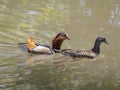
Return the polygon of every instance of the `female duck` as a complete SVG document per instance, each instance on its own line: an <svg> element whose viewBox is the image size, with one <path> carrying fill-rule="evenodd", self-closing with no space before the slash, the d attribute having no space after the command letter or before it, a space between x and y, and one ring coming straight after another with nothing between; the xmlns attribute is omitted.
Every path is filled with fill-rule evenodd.
<svg viewBox="0 0 120 90"><path fill-rule="evenodd" d="M104 37L98 37L95 42L94 47L90 50L76 50L68 49L62 50L62 54L70 56L74 58L76 57L81 58L94 58L100 54L100 46L102 42L106 43L107 45L108 43Z"/></svg>
<svg viewBox="0 0 120 90"><path fill-rule="evenodd" d="M55 53L60 52L61 46L64 40L66 39L70 40L70 38L69 38L67 33L63 32L60 32L60 34L59 32L53 40L52 43L52 47L45 45L39 44L35 44L35 42L33 37L31 37L25 42L27 43L23 43L20 45L19 43L20 48L21 48L25 51L27 51L31 53L40 54L51 54Z"/></svg>

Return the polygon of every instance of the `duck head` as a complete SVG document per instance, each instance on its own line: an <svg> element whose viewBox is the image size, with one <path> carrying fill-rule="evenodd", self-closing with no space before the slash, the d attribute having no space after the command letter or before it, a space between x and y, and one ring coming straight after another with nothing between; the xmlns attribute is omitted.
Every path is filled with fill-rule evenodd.
<svg viewBox="0 0 120 90"><path fill-rule="evenodd" d="M97 38L95 43L97 44L101 44L103 41L105 44L109 44L106 39L107 38L101 37L99 37Z"/></svg>
<svg viewBox="0 0 120 90"><path fill-rule="evenodd" d="M55 38L55 39L59 39L63 40L67 39L70 40L70 39L67 33L65 32L61 32L57 34Z"/></svg>
<svg viewBox="0 0 120 90"><path fill-rule="evenodd" d="M60 34L59 32L53 40L52 43L52 48L55 50L60 50L61 48L61 44L62 46L63 41L67 39L67 40L71 40L70 39L67 33L65 32L60 32Z"/></svg>
<svg viewBox="0 0 120 90"><path fill-rule="evenodd" d="M107 38L102 37L98 37L95 42L94 47L93 46L92 51L98 54L100 54L100 44L102 43L109 44L106 39Z"/></svg>
<svg viewBox="0 0 120 90"><path fill-rule="evenodd" d="M29 37L31 38L28 38L26 42L27 46L27 47L31 52L32 50L36 45L35 46L35 41L33 37Z"/></svg>

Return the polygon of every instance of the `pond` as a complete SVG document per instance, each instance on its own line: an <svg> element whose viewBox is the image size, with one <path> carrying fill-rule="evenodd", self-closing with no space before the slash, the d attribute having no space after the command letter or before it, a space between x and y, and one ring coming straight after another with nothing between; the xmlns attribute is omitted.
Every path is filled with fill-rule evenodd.
<svg viewBox="0 0 120 90"><path fill-rule="evenodd" d="M120 90L120 44L119 40L120 36L120 0L0 0L0 80L0 90ZM101 36L105 37L109 43L109 45L103 44L101 46L101 52L99 56L95 60L76 58L76 59L66 56L64 56L58 53L53 55L36 55L28 53L23 51L18 47L18 43L24 43L31 36L35 37L35 42L50 45L52 40L58 32L63 31L67 32L71 40L65 40L62 46L62 49L70 48L75 49L91 49L97 36Z"/></svg>

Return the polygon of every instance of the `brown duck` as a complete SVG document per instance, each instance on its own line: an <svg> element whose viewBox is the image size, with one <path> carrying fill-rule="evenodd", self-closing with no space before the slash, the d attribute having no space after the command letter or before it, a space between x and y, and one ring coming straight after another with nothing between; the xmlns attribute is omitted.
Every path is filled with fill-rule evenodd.
<svg viewBox="0 0 120 90"><path fill-rule="evenodd" d="M62 50L61 52L63 55L67 55L72 57L74 58L78 57L76 58L93 58L97 57L100 53L100 46L102 42L106 43L107 45L108 43L104 37L98 37L95 42L94 45L94 47L90 50L80 50L66 49Z"/></svg>

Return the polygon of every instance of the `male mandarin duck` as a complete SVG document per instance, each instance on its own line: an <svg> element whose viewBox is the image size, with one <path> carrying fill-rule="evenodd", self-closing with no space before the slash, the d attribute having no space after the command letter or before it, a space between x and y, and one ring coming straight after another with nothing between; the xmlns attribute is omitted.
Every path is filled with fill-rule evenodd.
<svg viewBox="0 0 120 90"><path fill-rule="evenodd" d="M96 42L95 40L94 47L90 50L80 50L66 49L65 49L60 52L64 55L67 55L72 57L74 58L78 57L76 58L93 58L97 57L100 53L100 46L102 42L106 43L107 45L108 43L104 37L97 37Z"/></svg>
<svg viewBox="0 0 120 90"><path fill-rule="evenodd" d="M61 46L64 40L66 39L70 40L70 39L67 33L65 32L60 32L60 34L59 32L53 40L52 43L52 47L46 45L40 44L36 44L33 37L31 37L28 39L27 39L26 43L21 43L20 42L19 47L25 51L36 54L51 54L55 53L60 52Z"/></svg>

